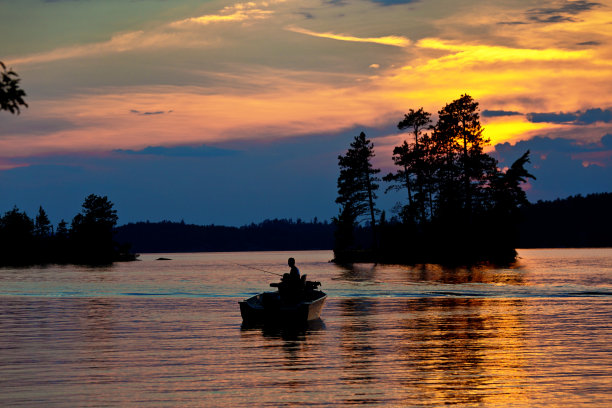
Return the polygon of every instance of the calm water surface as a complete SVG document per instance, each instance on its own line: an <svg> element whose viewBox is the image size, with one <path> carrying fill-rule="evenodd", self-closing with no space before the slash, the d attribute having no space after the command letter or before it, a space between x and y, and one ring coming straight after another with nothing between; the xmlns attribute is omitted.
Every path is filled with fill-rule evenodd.
<svg viewBox="0 0 612 408"><path fill-rule="evenodd" d="M328 263L331 251L141 255L142 261L99 268L65 266L19 269L0 268L0 406L87 407L91 406L150 407L208 406L212 407L347 406L357 405L374 406L612 406L612 249L578 249L570 250L520 250L521 261L515 268L497 269L482 268L449 270L433 266L416 267L360 265L348 269ZM329 297L320 320L302 328L243 327L237 301L266 289L276 277L241 266L245 265L283 274L287 257L294 256L302 272L319 281ZM171 257L171 261L155 261L158 256Z"/></svg>

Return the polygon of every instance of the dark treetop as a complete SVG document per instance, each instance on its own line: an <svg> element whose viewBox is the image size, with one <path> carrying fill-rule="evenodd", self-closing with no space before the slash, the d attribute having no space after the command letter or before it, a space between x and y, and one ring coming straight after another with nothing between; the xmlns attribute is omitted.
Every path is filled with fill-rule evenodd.
<svg viewBox="0 0 612 408"><path fill-rule="evenodd" d="M19 85L20 79L17 73L11 70L6 68L5 64L0 61L0 110L8 111L13 114L20 114L20 106L28 107L27 103L23 99L26 95L25 91L22 90Z"/></svg>
<svg viewBox="0 0 612 408"><path fill-rule="evenodd" d="M82 211L73 218L70 229L63 219L54 231L44 210L41 206L34 220L30 219L25 212L21 212L15 207L0 218L0 265L26 265L56 263L107 264L118 260L129 260L135 258L129 254L129 246L119 245L114 239L114 230L117 220L117 216L112 204L107 198L91 194L84 201Z"/></svg>
<svg viewBox="0 0 612 408"><path fill-rule="evenodd" d="M365 182L355 182L353 189L357 198L351 201L347 198L347 174L366 174L364 181L377 171L369 171L369 158L374 155L372 142L365 144L369 154L352 154L366 140L363 133L352 143L346 155L339 158L338 197L336 201L340 206L340 213L335 219L337 227L335 257L336 262L371 261L401 263L465 263L486 262L506 263L514 261L520 207L527 204L526 196L520 185L533 177L523 167L529 162L528 151L505 171L500 170L496 160L483 151L489 140L485 139L479 119L478 104L468 95L464 95L448 104L438 112L438 122L432 126L429 112L411 109L398 124L398 129L411 131L412 136L394 149L393 158L398 170L385 176L384 180L391 183L390 189L406 189L407 202L397 204L395 217L388 221L384 212L377 224L374 218L374 203L365 200L373 195L366 195ZM355 241L355 230L366 202L372 213L370 225L375 234L369 244L363 245ZM355 156L355 160L344 159Z"/></svg>

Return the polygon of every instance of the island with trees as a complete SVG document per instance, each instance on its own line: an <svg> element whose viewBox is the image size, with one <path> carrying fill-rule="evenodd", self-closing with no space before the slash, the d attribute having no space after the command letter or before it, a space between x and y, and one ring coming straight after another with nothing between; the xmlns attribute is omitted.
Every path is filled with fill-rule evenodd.
<svg viewBox="0 0 612 408"><path fill-rule="evenodd" d="M112 202L105 196L90 194L83 202L82 211L73 218L70 225L62 219L54 229L45 211L41 206L34 220L16 207L4 214L0 219L0 266L23 266L41 264L82 264L99 265L111 263L115 261L134 260L136 255L131 254L129 244L120 244L114 240L115 228L118 218Z"/></svg>
<svg viewBox="0 0 612 408"><path fill-rule="evenodd" d="M471 264L483 262L505 264L515 261L520 210L528 201L520 185L533 177L524 167L530 161L528 150L507 169L501 170L496 159L484 152L484 148L490 141L484 137L479 118L478 104L470 95L463 95L438 111L438 122L432 125L431 114L421 109L411 109L398 124L398 129L410 132L410 138L394 149L393 160L397 170L379 178L380 170L373 168L374 146L363 132L355 137L345 155L339 155L338 197L336 201L340 206L339 214L334 218L336 229L334 259L336 263L348 263L361 261L405 264L426 263L449 264ZM397 216L387 221L385 212L380 213L375 204L380 181L390 182L389 189L405 190L407 200L398 206ZM369 242L356 239L356 227L364 218L368 222L371 235Z"/></svg>

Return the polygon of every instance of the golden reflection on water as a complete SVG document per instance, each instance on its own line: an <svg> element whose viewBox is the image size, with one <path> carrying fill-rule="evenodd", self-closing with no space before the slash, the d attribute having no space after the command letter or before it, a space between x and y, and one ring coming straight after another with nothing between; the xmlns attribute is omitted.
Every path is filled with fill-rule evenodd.
<svg viewBox="0 0 612 408"><path fill-rule="evenodd" d="M448 404L471 406L561 406L610 401L608 386L612 377L609 314L611 301L571 300L440 298L396 299L331 299L322 321L296 328L242 325L233 300L173 299L1 299L2 332L0 336L1 406L38 405L73 406L109 405L114 406L246 406L257 400L257 406L325 405L436 406Z"/></svg>
<svg viewBox="0 0 612 408"><path fill-rule="evenodd" d="M391 265L359 264L357 265L338 265L339 275L334 279L352 282L399 282L408 283L435 282L439 284L457 284L475 283L513 285L522 285L526 284L524 275L520 273L520 263L503 269L497 269L485 266L463 267L450 268L432 264L411 266ZM398 274L398 270L404 272Z"/></svg>
<svg viewBox="0 0 612 408"><path fill-rule="evenodd" d="M450 299L416 299L399 302L373 302L369 300L342 300L340 306L345 323L342 328L341 345L345 359L345 380L358 386L370 384L385 384L385 390L391 390L394 398L407 406L425 401L462 404L493 405L510 403L528 406L524 387L529 386L526 376L523 354L525 337L521 300L494 300L448 298ZM388 316L384 320L375 316Z"/></svg>
<svg viewBox="0 0 612 408"><path fill-rule="evenodd" d="M206 406L217 407L346 406L437 407L446 405L487 407L612 406L612 298L609 294L610 268L584 272L579 262L567 267L547 251L528 252L520 269L494 270L483 268L445 270L441 268L358 265L349 269L327 264L318 254L311 263L301 262L302 270L323 281L329 297L320 320L301 327L243 326L235 296L201 297L202 286L223 293L226 287L263 288L269 282L255 275L240 275L217 253L210 265L200 266L195 255L190 255L184 271L176 270L176 263L133 263L124 270L44 270L23 276L17 271L0 277L8 292L32 286L37 294L43 286L63 294L79 290L103 295L80 297L0 295L0 407L38 406L61 407L115 406L128 407ZM271 269L268 253L257 258L264 269ZM558 282L560 289L552 291L542 282ZM593 254L583 256L583 262L592 262ZM441 294L450 289L462 296ZM197 293L192 297L173 293ZM493 291L500 284L505 292ZM570 292L575 295L550 296Z"/></svg>
<svg viewBox="0 0 612 408"><path fill-rule="evenodd" d="M525 332L521 300L503 300L491 301L479 299L442 299L438 302L419 301L412 310L418 310L418 318L406 320L405 343L417 345L405 351L419 378L417 382L421 398L458 403L493 405L527 404L523 390L527 384L523 354Z"/></svg>

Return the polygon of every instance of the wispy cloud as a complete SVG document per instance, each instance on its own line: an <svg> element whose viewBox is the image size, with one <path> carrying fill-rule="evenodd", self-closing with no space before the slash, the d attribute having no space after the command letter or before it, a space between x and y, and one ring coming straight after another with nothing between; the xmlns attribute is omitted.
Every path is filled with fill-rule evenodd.
<svg viewBox="0 0 612 408"><path fill-rule="evenodd" d="M584 46L597 46L601 45L601 42L597 41L583 41L585 42L580 42L575 45Z"/></svg>
<svg viewBox="0 0 612 408"><path fill-rule="evenodd" d="M293 32L316 37L342 41L379 44L383 45L399 47L407 47L411 44L410 40L404 37L391 35L392 36L372 37L359 37L343 34L339 34L328 32L321 33L294 26L288 26L286 29Z"/></svg>
<svg viewBox="0 0 612 408"><path fill-rule="evenodd" d="M122 149L117 149L113 151L116 153L134 155L148 155L157 156L180 157L216 157L232 155L238 153L233 150L225 149L204 145L200 145L198 146L175 146L171 147L161 146L149 146L140 150Z"/></svg>
<svg viewBox="0 0 612 408"><path fill-rule="evenodd" d="M603 4L598 2L591 2L583 0L577 0L573 1L565 0L557 0L547 7L541 7L528 9L523 14L523 18L518 20L500 22L499 24L513 25L530 24L540 24L544 25L568 23L572 23L580 21L577 17L578 15L592 11L603 6Z"/></svg>
<svg viewBox="0 0 612 408"><path fill-rule="evenodd" d="M580 111L567 113L527 113L527 119L532 122L537 123L547 122L548 123L558 123L578 125L587 125L597 123L608 123L612 122L612 109L592 108L594 109L588 109L584 112Z"/></svg>
<svg viewBox="0 0 612 408"><path fill-rule="evenodd" d="M110 54L114 54L127 53L131 51L174 46L179 47L188 47L191 39L181 38L174 33L161 31L153 32L147 32L141 30L123 33L112 36L110 40L82 45L63 47L48 51L10 59L9 62L14 65L38 64L70 59L84 58L102 56ZM200 46L204 46L207 42L202 39L195 40Z"/></svg>
<svg viewBox="0 0 612 408"><path fill-rule="evenodd" d="M495 117L514 116L518 116L522 115L522 113L514 111L496 110L483 110L481 114L481 116L486 117Z"/></svg>
<svg viewBox="0 0 612 408"><path fill-rule="evenodd" d="M530 9L526 13L529 21L537 23L554 23L570 21L570 22L575 20L573 16L602 6L602 4L597 2L591 2L583 0L571 1L559 1L556 6Z"/></svg>
<svg viewBox="0 0 612 408"><path fill-rule="evenodd" d="M421 0L370 0L374 2L381 4L385 6L400 5L405 4L416 3L420 1Z"/></svg>
<svg viewBox="0 0 612 408"><path fill-rule="evenodd" d="M148 116L155 115L159 115L171 113L173 112L173 110L169 110L165 111L164 110L158 111L141 111L133 109L131 109L130 112L137 115Z"/></svg>
<svg viewBox="0 0 612 408"><path fill-rule="evenodd" d="M147 42L150 45L153 39L145 36L143 31L134 31L113 36L110 40L92 44L64 47L49 51L21 57L10 60L11 64L19 65L37 63L45 63L60 60L98 55L110 52L124 52L139 47L146 46Z"/></svg>
<svg viewBox="0 0 612 408"><path fill-rule="evenodd" d="M109 40L86 44L56 48L49 51L8 59L9 63L14 65L35 64L44 63L61 60L90 57L113 53L124 53L141 49L167 47L186 48L194 46L204 46L209 42L201 36L194 36L186 35L183 29L194 26L204 26L215 23L233 23L260 20L269 18L275 11L264 9L272 3L282 3L282 0L277 0L270 3L264 2L258 4L253 2L241 3L226 7L216 14L209 14L176 21L154 27L147 30L137 30L114 34Z"/></svg>
<svg viewBox="0 0 612 408"><path fill-rule="evenodd" d="M255 2L250 2L246 3L239 3L232 6L227 6L218 14L209 14L177 21L170 24L173 27L177 27L194 24L202 25L206 25L214 23L233 22L242 22L250 20L259 20L269 18L274 12L270 10L266 10L262 8ZM265 7L268 3L261 4Z"/></svg>

